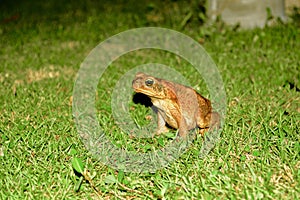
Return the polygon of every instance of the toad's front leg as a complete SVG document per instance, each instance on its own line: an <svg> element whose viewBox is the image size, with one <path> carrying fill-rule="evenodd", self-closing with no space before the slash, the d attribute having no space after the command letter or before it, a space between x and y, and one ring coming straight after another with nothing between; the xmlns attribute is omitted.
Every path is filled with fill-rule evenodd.
<svg viewBox="0 0 300 200"><path fill-rule="evenodd" d="M157 112L157 129L155 134L158 135L162 134L160 133L165 133L169 131L167 127L166 126L166 122L164 118L160 112Z"/></svg>

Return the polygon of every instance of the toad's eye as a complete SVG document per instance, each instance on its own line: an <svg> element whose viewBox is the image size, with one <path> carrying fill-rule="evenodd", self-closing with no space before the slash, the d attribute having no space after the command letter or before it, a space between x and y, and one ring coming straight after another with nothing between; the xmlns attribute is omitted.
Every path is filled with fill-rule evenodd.
<svg viewBox="0 0 300 200"><path fill-rule="evenodd" d="M145 82L146 85L148 86L152 86L154 82L154 80L152 79L147 79Z"/></svg>

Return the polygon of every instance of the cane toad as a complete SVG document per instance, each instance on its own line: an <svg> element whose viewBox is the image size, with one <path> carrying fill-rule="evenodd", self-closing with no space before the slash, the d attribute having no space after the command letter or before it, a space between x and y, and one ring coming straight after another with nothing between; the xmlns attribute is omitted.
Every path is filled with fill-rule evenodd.
<svg viewBox="0 0 300 200"><path fill-rule="evenodd" d="M132 83L132 87L136 93L142 93L148 96L152 102L154 111L158 114L158 129L156 133L158 134L169 131L166 125L166 123L171 127L179 130L178 137L185 137L188 133L188 131L198 127L202 136L206 130L213 126L219 126L219 117L218 113L212 111L211 101L202 96L193 89L189 87L145 74L141 72L138 72L135 77Z"/></svg>

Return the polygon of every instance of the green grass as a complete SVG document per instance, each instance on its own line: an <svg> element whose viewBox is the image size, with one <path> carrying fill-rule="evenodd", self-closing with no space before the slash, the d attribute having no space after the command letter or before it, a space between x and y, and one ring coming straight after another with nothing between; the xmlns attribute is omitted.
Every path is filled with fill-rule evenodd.
<svg viewBox="0 0 300 200"><path fill-rule="evenodd" d="M196 15L200 9L195 2L190 5L181 1L147 1L139 3L118 1L116 5L112 3L99 3L92 1L77 4L66 1L43 3L31 3L19 2L18 7L4 1L0 1L0 99L0 199L126 199L134 198L147 199L300 199L300 163L299 159L300 99L299 91L300 85L300 28L296 21L284 25L280 24L262 29L239 30L216 23L209 27L202 26L202 22ZM202 140L198 138L184 155L169 166L154 173L136 174L117 171L100 163L86 150L77 132L73 121L71 98L76 74L85 57L100 42L112 35L128 29L142 26L160 26L181 31L195 39L201 41L218 66L227 94L227 111L226 122L219 142L212 152L202 160L198 156ZM151 51L142 51L127 55L114 62L105 73L99 83L97 101L99 123L103 125L109 136L117 145L139 151L148 151L149 145L160 147L162 141L167 143L170 138L164 137L145 140L136 140L129 137L118 129L111 114L110 100L114 85L122 75L136 65L154 61L174 67L190 80L191 85L201 91L205 97L209 95L202 80L187 63L168 53ZM80 175L74 172L71 161L74 158L80 158L86 166L101 197L98 196L87 181L83 181L79 190L75 191ZM131 104L135 109L131 114L142 120L151 111L140 105ZM190 12L194 14L187 23L183 23L185 18ZM147 123L146 119L138 123Z"/></svg>

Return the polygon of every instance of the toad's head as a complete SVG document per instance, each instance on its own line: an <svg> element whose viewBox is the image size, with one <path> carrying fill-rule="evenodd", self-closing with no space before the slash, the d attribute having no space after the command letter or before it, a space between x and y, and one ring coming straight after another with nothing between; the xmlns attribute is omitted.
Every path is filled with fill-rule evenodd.
<svg viewBox="0 0 300 200"><path fill-rule="evenodd" d="M156 78L152 76L145 74L141 72L138 72L132 82L132 86L135 92L140 93L142 93L150 97L151 98L161 99L165 99L168 98L169 90L170 89L169 82L166 81L162 79Z"/></svg>

